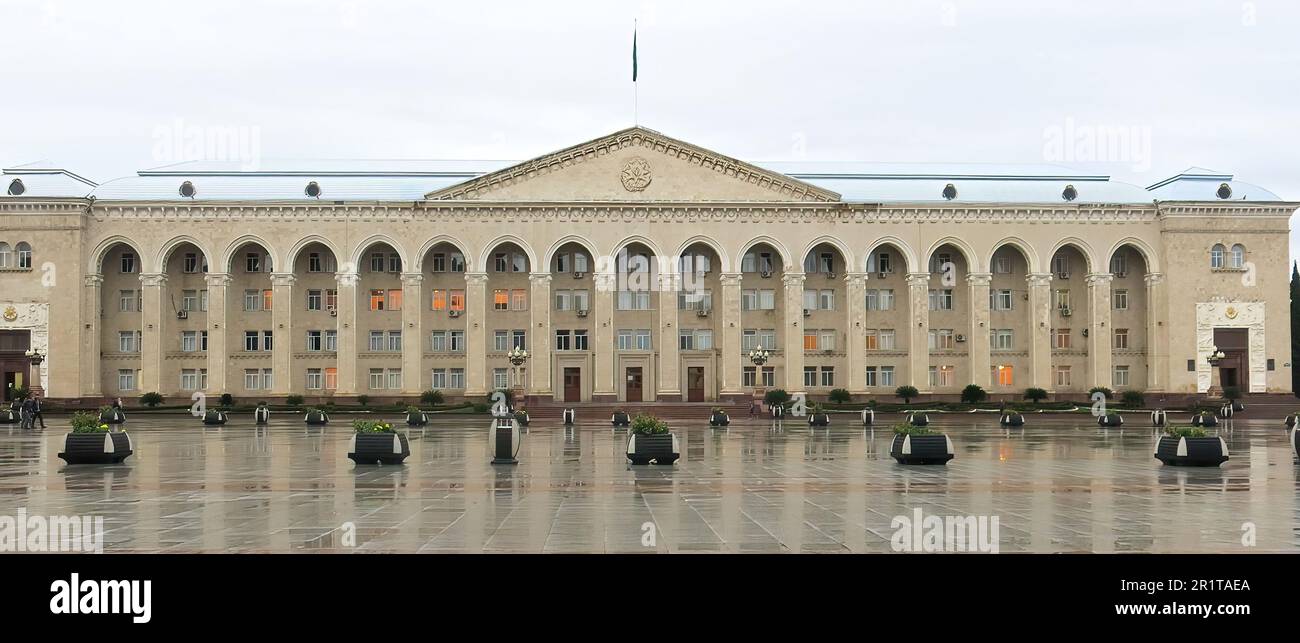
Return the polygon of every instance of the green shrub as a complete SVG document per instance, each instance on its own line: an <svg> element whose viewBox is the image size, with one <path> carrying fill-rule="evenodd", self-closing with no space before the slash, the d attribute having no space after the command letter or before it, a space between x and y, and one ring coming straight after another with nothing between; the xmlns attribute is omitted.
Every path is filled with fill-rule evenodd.
<svg viewBox="0 0 1300 643"><path fill-rule="evenodd" d="M100 433L109 431L111 427L106 423L101 423L97 415L86 412L77 412L71 417L70 422L73 433Z"/></svg>
<svg viewBox="0 0 1300 643"><path fill-rule="evenodd" d="M910 400L919 396L919 391L915 386L905 385L897 388L895 392L895 396L903 399L905 404L910 404Z"/></svg>
<svg viewBox="0 0 1300 643"><path fill-rule="evenodd" d="M365 394L362 394L357 397L357 401L359 405L363 406L367 406L370 400L369 396Z"/></svg>
<svg viewBox="0 0 1300 643"><path fill-rule="evenodd" d="M485 413L489 411L491 405L484 403L474 403L472 409L477 413Z"/></svg>
<svg viewBox="0 0 1300 643"><path fill-rule="evenodd" d="M1042 388L1031 387L1026 389L1023 398L1029 400L1035 404L1036 404L1048 397L1048 392Z"/></svg>
<svg viewBox="0 0 1300 643"><path fill-rule="evenodd" d="M16 387L13 394L14 398L20 401L25 400L31 395L29 387L24 386Z"/></svg>
<svg viewBox="0 0 1300 643"><path fill-rule="evenodd" d="M420 397L421 403L431 406L436 406L444 403L444 398L443 393L439 390L430 389L423 392Z"/></svg>
<svg viewBox="0 0 1300 643"><path fill-rule="evenodd" d="M790 400L792 396L783 389L771 389L765 393L764 400L768 406L785 406Z"/></svg>
<svg viewBox="0 0 1300 643"><path fill-rule="evenodd" d="M1109 388L1100 386L1089 389L1088 394L1090 400L1097 393L1103 393L1104 399L1108 400L1113 399L1113 391Z"/></svg>
<svg viewBox="0 0 1300 643"><path fill-rule="evenodd" d="M933 430L922 426L914 426L908 423L904 422L893 425L892 429L893 433L901 435L931 435L937 433Z"/></svg>
<svg viewBox="0 0 1300 643"><path fill-rule="evenodd" d="M417 414L421 412L421 410L418 406L410 405L406 407L405 412L409 414Z"/></svg>
<svg viewBox="0 0 1300 643"><path fill-rule="evenodd" d="M961 402L969 404L974 404L982 401L987 398L987 394L983 388L976 384L969 384L961 391Z"/></svg>
<svg viewBox="0 0 1300 643"><path fill-rule="evenodd" d="M393 433L394 429L392 424L381 420L359 420L353 420L352 426L355 432L360 433Z"/></svg>
<svg viewBox="0 0 1300 643"><path fill-rule="evenodd" d="M234 399L232 394L228 393L223 393L220 397L220 404L224 407L229 407L233 405Z"/></svg>
<svg viewBox="0 0 1300 643"><path fill-rule="evenodd" d="M1187 426L1170 426L1165 429L1165 434L1172 437L1206 437L1207 433L1203 428Z"/></svg>
<svg viewBox="0 0 1300 643"><path fill-rule="evenodd" d="M149 392L144 394L140 397L140 401L147 406L151 408L155 407L161 404L164 400L163 396L157 392Z"/></svg>
<svg viewBox="0 0 1300 643"><path fill-rule="evenodd" d="M286 404L292 407L301 407L304 403L304 396L297 394L291 394L286 397Z"/></svg>
<svg viewBox="0 0 1300 643"><path fill-rule="evenodd" d="M829 400L834 403L841 404L850 402L852 398L850 392L846 389L838 388L832 390L829 394Z"/></svg>
<svg viewBox="0 0 1300 643"><path fill-rule="evenodd" d="M635 416L631 421L630 428L632 433L642 435L646 435L665 434L669 432L669 427L667 423L650 414L641 413Z"/></svg>
<svg viewBox="0 0 1300 643"><path fill-rule="evenodd" d="M1228 400L1235 401L1241 398L1240 390L1236 387L1225 387L1223 390L1223 397Z"/></svg>
<svg viewBox="0 0 1300 643"><path fill-rule="evenodd" d="M1125 405L1131 407L1140 407L1144 405L1144 396L1141 391L1133 390L1126 390L1121 395L1121 402Z"/></svg>

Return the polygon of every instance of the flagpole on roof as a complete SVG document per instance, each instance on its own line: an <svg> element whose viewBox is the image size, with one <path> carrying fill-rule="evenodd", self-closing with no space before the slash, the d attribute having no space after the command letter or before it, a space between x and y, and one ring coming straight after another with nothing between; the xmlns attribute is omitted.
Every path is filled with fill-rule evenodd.
<svg viewBox="0 0 1300 643"><path fill-rule="evenodd" d="M632 54L632 79L634 87L634 125L639 125L639 94L637 82L638 73L637 50L637 19L634 18L634 34Z"/></svg>

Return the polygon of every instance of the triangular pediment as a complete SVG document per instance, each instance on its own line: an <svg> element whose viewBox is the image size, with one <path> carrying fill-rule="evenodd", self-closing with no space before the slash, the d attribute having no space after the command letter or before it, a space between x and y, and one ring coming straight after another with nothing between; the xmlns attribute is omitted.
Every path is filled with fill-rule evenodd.
<svg viewBox="0 0 1300 643"><path fill-rule="evenodd" d="M539 201L773 201L831 202L840 200L840 194L666 136L643 127L634 127L429 193L425 198L443 200Z"/></svg>

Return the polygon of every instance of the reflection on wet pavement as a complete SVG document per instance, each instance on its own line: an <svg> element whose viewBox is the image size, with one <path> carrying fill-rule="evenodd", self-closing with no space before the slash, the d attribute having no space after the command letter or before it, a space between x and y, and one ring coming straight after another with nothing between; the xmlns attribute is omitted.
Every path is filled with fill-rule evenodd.
<svg viewBox="0 0 1300 643"><path fill-rule="evenodd" d="M411 455L403 466L355 466L345 457L351 432L345 416L328 428L309 428L281 413L266 427L253 427L250 417L233 417L225 427L206 427L184 416L133 417L128 424L137 452L122 465L69 467L59 460L66 420L56 417L46 431L24 432L14 426L0 426L0 515L103 515L106 552L307 552L328 551L465 552L891 552L892 519L917 510L936 516L998 516L1001 552L1239 552L1300 550L1300 478L1281 421L1237 419L1222 427L1232 459L1220 468L1166 468L1152 458L1154 431L1136 423L1123 429L1099 429L1084 417L1030 418L1029 427L1007 430L986 418L940 417L933 427L951 434L958 456L945 467L907 467L890 460L888 427L864 430L840 415L828 431L789 421L779 430L764 422L713 430L704 422L673 425L685 451L676 467L628 466L623 455L627 434L596 423L568 427L535 423L525 435L517 466L491 466L487 417L442 419L410 432ZM1255 547L1242 546L1245 523L1254 523Z"/></svg>

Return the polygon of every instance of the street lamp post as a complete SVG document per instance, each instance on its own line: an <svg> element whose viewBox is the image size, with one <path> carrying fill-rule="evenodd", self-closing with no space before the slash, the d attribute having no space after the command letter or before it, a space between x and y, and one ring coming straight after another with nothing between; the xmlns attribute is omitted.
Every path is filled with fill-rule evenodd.
<svg viewBox="0 0 1300 643"><path fill-rule="evenodd" d="M748 357L751 362L755 365L755 387L754 394L757 398L761 373L761 368L770 358L770 352L760 347L756 347L749 352ZM751 414L754 407L751 403ZM759 406L760 411L763 407Z"/></svg>
<svg viewBox="0 0 1300 643"><path fill-rule="evenodd" d="M522 380L521 372L521 368L530 356L527 350L519 347L516 347L507 352L506 356L510 363L514 368L515 389L517 391L514 398L521 401L526 393L526 388Z"/></svg>
<svg viewBox="0 0 1300 643"><path fill-rule="evenodd" d="M39 350L32 348L25 352L25 356L29 359L31 367L29 375L31 380L28 388L30 395L34 397L44 397L43 387L41 386L40 367L46 357Z"/></svg>

